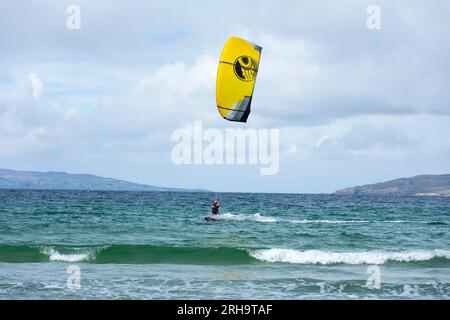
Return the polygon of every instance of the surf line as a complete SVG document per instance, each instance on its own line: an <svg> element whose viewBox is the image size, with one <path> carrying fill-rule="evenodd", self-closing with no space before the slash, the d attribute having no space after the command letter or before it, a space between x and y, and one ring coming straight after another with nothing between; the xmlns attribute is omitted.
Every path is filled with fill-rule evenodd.
<svg viewBox="0 0 450 320"><path fill-rule="evenodd" d="M194 306L196 307L189 306L185 303L184 306L179 306L177 312L178 315L202 315L206 318L208 318L210 314L212 307Z"/></svg>

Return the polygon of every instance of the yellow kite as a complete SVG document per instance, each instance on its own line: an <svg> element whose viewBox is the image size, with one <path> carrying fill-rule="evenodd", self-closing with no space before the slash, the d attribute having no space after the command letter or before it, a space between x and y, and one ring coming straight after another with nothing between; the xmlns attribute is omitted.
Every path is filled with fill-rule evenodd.
<svg viewBox="0 0 450 320"><path fill-rule="evenodd" d="M229 38L224 47L221 55L217 74L216 91L216 99L218 110L222 117L230 121L246 122L250 112L250 107L261 55L262 48L245 40L235 37Z"/></svg>

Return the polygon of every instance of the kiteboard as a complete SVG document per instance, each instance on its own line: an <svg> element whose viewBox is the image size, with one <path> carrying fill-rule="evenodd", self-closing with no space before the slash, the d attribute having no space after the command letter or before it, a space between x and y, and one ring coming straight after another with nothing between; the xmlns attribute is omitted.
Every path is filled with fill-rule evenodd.
<svg viewBox="0 0 450 320"><path fill-rule="evenodd" d="M221 220L220 218L216 218L212 216L205 216L204 220L205 219L207 221L217 221Z"/></svg>

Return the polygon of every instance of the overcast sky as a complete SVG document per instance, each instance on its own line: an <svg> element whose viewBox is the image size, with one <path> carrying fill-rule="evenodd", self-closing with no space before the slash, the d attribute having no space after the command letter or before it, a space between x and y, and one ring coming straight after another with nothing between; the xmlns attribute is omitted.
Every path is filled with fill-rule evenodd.
<svg viewBox="0 0 450 320"><path fill-rule="evenodd" d="M331 192L339 188L420 174L450 172L450 4L446 1L300 1L49 1L0 1L0 167L19 170L58 171L89 173L154 185L209 189L219 191L285 192ZM191 126L200 119L206 128L280 129L280 169L277 175L261 176L259 166L251 165L174 165L169 155L175 143L169 139L176 128ZM243 37L263 47L261 62L248 124L230 123L220 118L215 105L215 80L220 51L229 36ZM381 30L369 30L366 25L367 7L376 3L381 9ZM66 26L67 6L77 4L81 10L81 30L69 30Z"/></svg>

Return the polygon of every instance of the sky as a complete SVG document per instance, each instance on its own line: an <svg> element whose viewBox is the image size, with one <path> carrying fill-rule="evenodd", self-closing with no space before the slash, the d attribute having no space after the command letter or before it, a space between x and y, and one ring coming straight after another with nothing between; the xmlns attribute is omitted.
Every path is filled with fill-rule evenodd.
<svg viewBox="0 0 450 320"><path fill-rule="evenodd" d="M88 173L153 185L241 192L327 193L346 187L423 174L450 173L450 18L450 4L446 1L327 1L113 1L0 0L0 168L24 170ZM204 128L229 129L278 129L280 133L279 170L275 175L260 175L260 165L175 165L170 158L175 144L170 138L175 129L192 127L195 121L202 121ZM214 98L217 67L223 45L230 36L242 37L263 47L249 121L245 124L229 122L219 116ZM80 29L67 29L67 21L72 15L66 10L71 4L80 7ZM366 8L376 4L380 10L380 29L369 29L366 22L372 15Z"/></svg>

